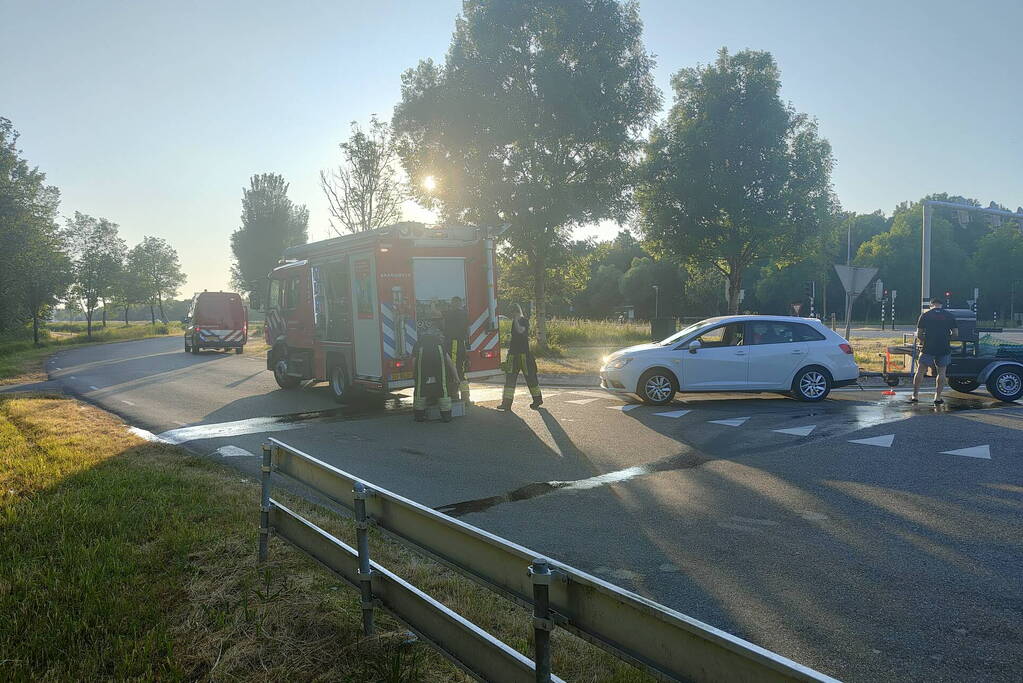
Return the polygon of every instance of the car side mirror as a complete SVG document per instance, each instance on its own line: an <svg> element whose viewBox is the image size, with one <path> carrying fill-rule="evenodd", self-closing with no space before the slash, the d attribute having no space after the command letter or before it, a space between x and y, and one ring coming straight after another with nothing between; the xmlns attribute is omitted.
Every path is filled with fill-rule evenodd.
<svg viewBox="0 0 1023 683"><path fill-rule="evenodd" d="M690 342L687 348L688 348L689 353L694 354L702 347L702 343L698 340L693 340L695 341Z"/></svg>

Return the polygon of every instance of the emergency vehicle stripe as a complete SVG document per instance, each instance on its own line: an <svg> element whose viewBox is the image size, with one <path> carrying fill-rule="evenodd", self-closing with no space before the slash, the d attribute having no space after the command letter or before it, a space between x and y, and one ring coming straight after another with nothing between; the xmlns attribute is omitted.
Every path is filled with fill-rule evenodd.
<svg viewBox="0 0 1023 683"><path fill-rule="evenodd" d="M489 314L489 310L485 310L472 324L469 329L469 336L471 337L477 331L487 318Z"/></svg>
<svg viewBox="0 0 1023 683"><path fill-rule="evenodd" d="M390 358L395 358L395 345L394 316L389 306L385 302L380 302L383 343L384 354Z"/></svg>
<svg viewBox="0 0 1023 683"><path fill-rule="evenodd" d="M485 350L489 350L495 347L499 340L499 336L496 332L486 343L483 347Z"/></svg>
<svg viewBox="0 0 1023 683"><path fill-rule="evenodd" d="M406 345L405 354L407 355L411 354L417 339L417 332L415 320L405 320L405 341Z"/></svg>

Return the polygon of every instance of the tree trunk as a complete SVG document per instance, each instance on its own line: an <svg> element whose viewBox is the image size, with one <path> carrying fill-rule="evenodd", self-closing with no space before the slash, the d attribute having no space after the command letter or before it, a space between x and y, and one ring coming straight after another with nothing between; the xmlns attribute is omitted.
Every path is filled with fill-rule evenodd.
<svg viewBox="0 0 1023 683"><path fill-rule="evenodd" d="M33 334L34 346L39 346L39 336L38 323L39 317L37 312L34 312L33 317Z"/></svg>
<svg viewBox="0 0 1023 683"><path fill-rule="evenodd" d="M128 327L130 325L129 320L129 306L125 305L124 308L124 317L125 327Z"/></svg>
<svg viewBox="0 0 1023 683"><path fill-rule="evenodd" d="M151 322L154 326L155 324L155 311L154 306L151 302L150 304L151 316Z"/></svg>
<svg viewBox="0 0 1023 683"><path fill-rule="evenodd" d="M102 323L101 325L104 330L107 325L107 303L104 298L102 301L103 306L102 313Z"/></svg>
<svg viewBox="0 0 1023 683"><path fill-rule="evenodd" d="M736 315L739 311L739 301L742 279L742 268L736 265L729 264L730 271L727 276L729 284L728 309L729 314Z"/></svg>
<svg viewBox="0 0 1023 683"><path fill-rule="evenodd" d="M542 254L538 254L533 259L534 291L533 290L535 326L537 345L539 349L544 350L548 348L546 317L546 269L545 258Z"/></svg>
<svg viewBox="0 0 1023 683"><path fill-rule="evenodd" d="M158 302L161 315L160 316L161 321L165 324L167 322L163 306L162 300L162 296L158 295Z"/></svg>
<svg viewBox="0 0 1023 683"><path fill-rule="evenodd" d="M92 321L94 310L87 309L85 312L86 313L87 331L87 338L92 339Z"/></svg>

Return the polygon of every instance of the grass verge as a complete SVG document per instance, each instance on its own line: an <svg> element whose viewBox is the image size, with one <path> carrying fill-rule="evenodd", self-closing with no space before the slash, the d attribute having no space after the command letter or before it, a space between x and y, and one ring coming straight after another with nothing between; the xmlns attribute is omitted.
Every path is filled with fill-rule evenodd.
<svg viewBox="0 0 1023 683"><path fill-rule="evenodd" d="M466 677L425 644L409 644L401 625L381 614L379 636L362 638L358 593L281 541L272 541L270 564L256 565L258 486L237 472L170 446L143 441L128 432L115 416L72 399L42 395L0 396L0 612L0 680L190 679L243 680L462 681ZM372 548L376 559L523 652L531 651L528 614L476 585L375 535ZM556 631L554 670L571 681L646 681L642 674L562 631ZM350 543L354 537L353 523L283 495L290 505Z"/></svg>
<svg viewBox="0 0 1023 683"><path fill-rule="evenodd" d="M17 383L41 381L46 380L46 374L43 368L43 361L56 350L66 346L124 341L155 337L181 334L180 323L157 323L156 325L146 324L134 324L128 327L109 325L106 329L94 327L92 339L83 334L55 336L45 335L41 336L41 346L35 347L30 339L23 339L0 341L0 385Z"/></svg>

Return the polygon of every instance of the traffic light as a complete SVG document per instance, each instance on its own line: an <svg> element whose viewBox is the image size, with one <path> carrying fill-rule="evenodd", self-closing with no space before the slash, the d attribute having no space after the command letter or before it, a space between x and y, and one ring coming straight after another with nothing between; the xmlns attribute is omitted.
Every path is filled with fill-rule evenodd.
<svg viewBox="0 0 1023 683"><path fill-rule="evenodd" d="M813 289L814 289L812 281L805 281L804 284L803 291L805 298L813 298Z"/></svg>

